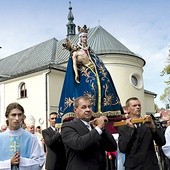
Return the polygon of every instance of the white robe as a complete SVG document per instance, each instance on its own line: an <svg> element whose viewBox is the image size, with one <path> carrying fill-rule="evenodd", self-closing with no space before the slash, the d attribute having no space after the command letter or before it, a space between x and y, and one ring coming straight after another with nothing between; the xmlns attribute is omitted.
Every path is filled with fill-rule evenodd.
<svg viewBox="0 0 170 170"><path fill-rule="evenodd" d="M117 154L116 158L117 164L117 170L125 170L124 164L125 158L125 154L120 152L119 147L117 149ZM117 133L115 134L113 134L115 141L116 139L116 141L118 145L118 140L119 134Z"/></svg>
<svg viewBox="0 0 170 170"><path fill-rule="evenodd" d="M22 170L40 170L42 167L45 161L45 154L42 150L39 144L37 137L28 132L21 128L20 129L12 131L8 129L4 132L0 133L0 169L3 170L11 170L11 159L17 150L18 151L20 152L20 160L19 169Z"/></svg>
<svg viewBox="0 0 170 170"><path fill-rule="evenodd" d="M170 126L168 126L165 131L165 135L166 143L163 147L162 145L162 149L165 155L170 159Z"/></svg>

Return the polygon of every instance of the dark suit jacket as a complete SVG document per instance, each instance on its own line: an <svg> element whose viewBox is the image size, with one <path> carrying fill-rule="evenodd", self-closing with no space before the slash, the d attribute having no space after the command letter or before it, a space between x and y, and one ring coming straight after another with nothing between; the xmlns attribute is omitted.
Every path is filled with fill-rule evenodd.
<svg viewBox="0 0 170 170"><path fill-rule="evenodd" d="M125 169L128 170L159 170L158 162L154 146L154 141L159 146L161 146L165 144L165 140L164 133L163 129L158 129L154 132L144 124L143 123L139 129L133 128L126 126L119 127L118 131L119 133L118 145L121 152L125 153Z"/></svg>
<svg viewBox="0 0 170 170"><path fill-rule="evenodd" d="M47 149L46 161L45 168L51 170L65 170L66 164L65 153L65 149L62 141L61 136L59 132L56 132L50 127L42 131L42 134L45 141L45 142Z"/></svg>
<svg viewBox="0 0 170 170"><path fill-rule="evenodd" d="M67 166L66 170L105 170L106 166L106 158L105 151L114 151L118 148L116 142L111 134L104 130L102 134L100 136L96 129L92 129L90 132L88 129L85 125L80 119L74 118L72 121L63 123L61 131L62 139L64 144L66 148Z"/></svg>

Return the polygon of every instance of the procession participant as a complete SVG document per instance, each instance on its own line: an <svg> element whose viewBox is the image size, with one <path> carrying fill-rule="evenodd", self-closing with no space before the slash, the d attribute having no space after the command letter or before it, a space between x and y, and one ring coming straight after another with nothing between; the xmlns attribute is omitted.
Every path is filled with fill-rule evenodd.
<svg viewBox="0 0 170 170"><path fill-rule="evenodd" d="M86 96L81 96L77 98L76 97L74 107L75 117L73 120L66 122L63 123L61 130L62 139L66 149L66 153L67 165L66 169L69 170L106 170L106 156L105 151L116 151L117 147L116 141L115 140L112 135L105 129L106 123L107 125L108 120L106 116L100 116L99 118L95 118L94 120L90 122L92 115L92 108L90 99Z"/></svg>
<svg viewBox="0 0 170 170"><path fill-rule="evenodd" d="M120 126L118 130L119 134L118 145L121 152L125 153L125 160L124 167L125 165L125 170L152 170L150 169L158 170L160 169L158 164L158 160L156 154L155 148L154 146L154 142L159 146L161 146L165 144L165 140L164 133L162 129L163 128L157 128L154 123L152 119L151 122L146 122L142 124L133 124L131 121L134 119L140 118L141 116L141 104L138 98L134 97L131 98L129 98L126 102L127 109L129 114L130 119L129 117L126 121L126 125L122 126Z"/></svg>
<svg viewBox="0 0 170 170"><path fill-rule="evenodd" d="M45 153L41 150L37 137L33 135L29 132L25 131L21 126L24 116L24 109L20 104L16 103L11 103L7 106L5 115L6 117L8 122L8 126L7 130L1 133L0 134L1 147L0 148L0 169L5 170L31 170L29 169L39 170L41 169L45 161Z"/></svg>
<svg viewBox="0 0 170 170"><path fill-rule="evenodd" d="M50 127L49 127L46 129L42 130L42 134L45 142L46 148L47 146L47 151L46 162L45 166L46 170L65 170L66 166L65 150L64 145L62 141L60 131L57 129L55 127L56 120L58 116L58 113L56 112L51 112L49 115L49 119Z"/></svg>

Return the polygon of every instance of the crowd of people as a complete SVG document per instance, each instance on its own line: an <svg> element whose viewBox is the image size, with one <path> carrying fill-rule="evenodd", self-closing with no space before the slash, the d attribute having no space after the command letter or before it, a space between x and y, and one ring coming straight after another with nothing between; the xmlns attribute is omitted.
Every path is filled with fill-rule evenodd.
<svg viewBox="0 0 170 170"><path fill-rule="evenodd" d="M21 126L23 123L24 113L24 109L19 103L11 103L7 106L5 115L8 122L8 126L1 126L1 132L4 127L7 127L0 134L1 147L0 152L0 169L7 170L18 170L16 169L25 170L33 169L38 170L42 169L53 170L94 170L150 170L153 168L157 170L161 169L155 147L156 146L160 147L164 155L168 160L170 157L170 144L169 146L170 130L169 121L166 129L160 128L162 127L157 128L152 118L149 122L134 124L133 119L141 118L141 105L139 99L135 97L129 98L126 102L126 106L128 117L125 121L127 125L120 126L118 129L118 136L112 135L105 127L108 122L108 118L106 116L102 116L92 119L92 110L91 101L88 96L81 96L76 98L74 104L74 109L75 117L73 120L63 123L60 129L56 129L55 125L58 114L56 111L49 114L49 120L50 126L46 129L41 130L39 126L35 128L35 121L33 117L31 120L29 116L25 118L25 130ZM118 163L119 159L119 153L124 155L123 161ZM164 166L164 170L168 170L169 167ZM147 114L144 118L149 116Z"/></svg>
<svg viewBox="0 0 170 170"><path fill-rule="evenodd" d="M129 98L126 102L126 106L122 107L118 96L110 75L102 62L87 45L87 28L83 27L84 34L82 31L79 37L79 42L77 47L68 48L72 52L72 56L69 61L59 107L59 113L53 111L49 115L49 127L41 130L41 126L35 127L35 120L33 116L29 115L25 116L23 107L18 103L11 103L7 106L5 114L6 120L6 125L1 126L0 141L0 170L38 170L42 169L51 170L153 170L160 170L162 165L158 159L156 147L160 149L163 156L168 162L170 158L170 130L169 121L166 128L157 127L153 119L149 121L134 124L133 120L141 118L141 104L139 99L135 97ZM125 124L119 127L117 134L111 134L106 127L109 121L107 113L110 113L111 116L115 116L115 112L122 114L124 109ZM65 120L60 128L56 127L56 122L62 112L64 118L72 117L72 119ZM150 115L144 115L143 119L147 119ZM164 170L168 170L169 166L164 166ZM98 116L93 114L98 112Z"/></svg>

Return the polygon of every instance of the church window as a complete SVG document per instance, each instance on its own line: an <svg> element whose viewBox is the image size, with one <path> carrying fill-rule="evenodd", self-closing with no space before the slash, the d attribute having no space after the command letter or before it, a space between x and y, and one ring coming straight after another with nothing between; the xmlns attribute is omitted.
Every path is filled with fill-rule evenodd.
<svg viewBox="0 0 170 170"><path fill-rule="evenodd" d="M130 78L130 81L133 86L138 89L141 89L143 86L143 82L141 77L142 76L137 73L133 73Z"/></svg>
<svg viewBox="0 0 170 170"><path fill-rule="evenodd" d="M137 86L138 82L137 78L133 75L131 78L132 84L135 86Z"/></svg>
<svg viewBox="0 0 170 170"><path fill-rule="evenodd" d="M27 93L26 84L25 83L21 83L19 87L19 98L26 98L27 97Z"/></svg>

